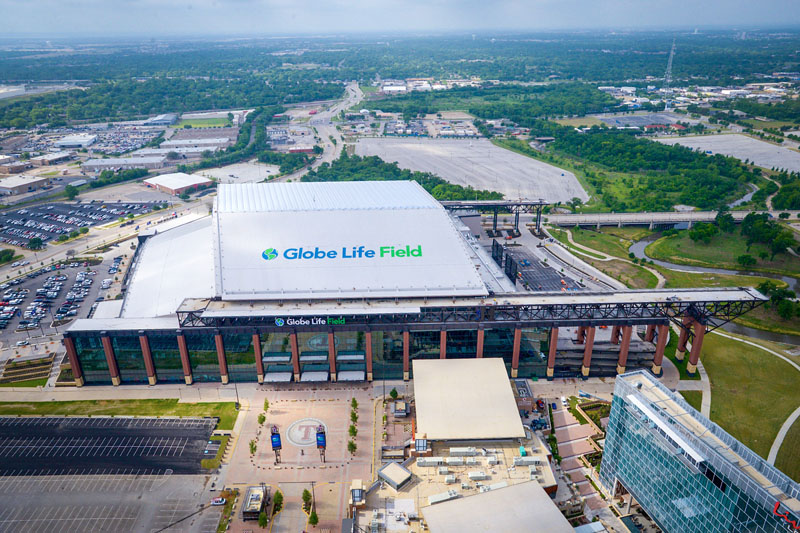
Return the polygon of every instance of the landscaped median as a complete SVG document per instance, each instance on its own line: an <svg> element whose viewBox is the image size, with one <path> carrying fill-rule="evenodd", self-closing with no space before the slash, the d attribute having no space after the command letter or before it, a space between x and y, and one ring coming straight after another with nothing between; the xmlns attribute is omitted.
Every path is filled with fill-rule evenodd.
<svg viewBox="0 0 800 533"><path fill-rule="evenodd" d="M232 430L237 416L234 402L215 402L181 403L176 399L151 399L146 400L94 400L35 402L0 402L0 415L17 415L40 416L55 415L70 416L132 416L155 417L167 416L172 417L215 417L219 419L216 430Z"/></svg>

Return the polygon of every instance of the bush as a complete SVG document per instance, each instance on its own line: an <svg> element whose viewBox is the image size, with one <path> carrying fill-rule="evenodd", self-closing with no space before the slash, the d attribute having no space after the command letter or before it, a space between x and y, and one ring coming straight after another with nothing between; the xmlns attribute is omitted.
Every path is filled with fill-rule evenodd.
<svg viewBox="0 0 800 533"><path fill-rule="evenodd" d="M317 527L315 526L319 523L319 519L317 514L315 510L314 509L309 516L309 518L308 523L313 527Z"/></svg>
<svg viewBox="0 0 800 533"><path fill-rule="evenodd" d="M268 412L269 408L269 403L268 399L265 399L264 402L264 411L267 412Z"/></svg>
<svg viewBox="0 0 800 533"><path fill-rule="evenodd" d="M398 398L398 392L395 387L390 392L389 394L392 399L395 400Z"/></svg>
<svg viewBox="0 0 800 533"><path fill-rule="evenodd" d="M264 413L260 413L258 417L258 423L259 425L263 425L266 419L266 415Z"/></svg>
<svg viewBox="0 0 800 533"><path fill-rule="evenodd" d="M263 529L265 529L268 525L268 518L266 513L262 511L259 515L258 520L258 525Z"/></svg>
<svg viewBox="0 0 800 533"><path fill-rule="evenodd" d="M255 439L254 439L249 442L249 446L251 455L255 455L255 454L257 450L257 443Z"/></svg>

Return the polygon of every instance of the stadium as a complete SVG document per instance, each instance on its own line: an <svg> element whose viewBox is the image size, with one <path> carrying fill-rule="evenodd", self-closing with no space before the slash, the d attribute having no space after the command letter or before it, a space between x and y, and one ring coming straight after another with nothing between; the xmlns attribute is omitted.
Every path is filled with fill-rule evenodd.
<svg viewBox="0 0 800 533"><path fill-rule="evenodd" d="M411 361L419 359L502 357L510 377L540 378L610 376L638 367L660 373L671 322L679 328L678 353L681 357L691 343L688 368L694 372L705 332L763 303L766 298L751 288L612 291L608 290L534 291L518 286L514 254L505 253L498 242L477 237L452 209L457 202L447 202L447 209L415 182L379 182L220 184L211 216L189 220L167 230L143 232L123 285L123 299L99 303L92 318L75 320L63 337L76 385L176 382L295 382L396 380L413 378Z"/></svg>

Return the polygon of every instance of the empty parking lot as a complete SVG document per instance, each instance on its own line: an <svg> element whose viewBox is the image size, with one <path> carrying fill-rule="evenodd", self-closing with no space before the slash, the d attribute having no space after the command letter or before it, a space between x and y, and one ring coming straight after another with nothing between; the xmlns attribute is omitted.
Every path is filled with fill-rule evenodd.
<svg viewBox="0 0 800 533"><path fill-rule="evenodd" d="M13 476L45 475L61 469L110 472L134 469L168 470L181 474L199 473L206 444L216 422L211 419L153 419L113 418L1 417L0 422L0 475Z"/></svg>
<svg viewBox="0 0 800 533"><path fill-rule="evenodd" d="M725 134L723 135L715 135L656 138L657 141L669 144L680 144L687 147L738 158L743 161L748 160L754 164L766 168L774 168L785 169L789 171L800 171L800 154L785 147L779 146L743 135L735 134Z"/></svg>
<svg viewBox="0 0 800 533"><path fill-rule="evenodd" d="M364 156L376 155L388 162L397 162L401 168L434 173L451 183L500 192L508 199L527 198L542 198L550 202L566 202L575 197L585 201L589 198L575 176L570 172L494 145L486 139L461 140L396 138L361 138L356 145L356 154Z"/></svg>

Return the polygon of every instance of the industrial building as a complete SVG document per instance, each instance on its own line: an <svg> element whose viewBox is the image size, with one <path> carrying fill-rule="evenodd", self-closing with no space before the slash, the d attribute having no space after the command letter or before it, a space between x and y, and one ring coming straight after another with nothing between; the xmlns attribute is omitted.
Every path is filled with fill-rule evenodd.
<svg viewBox="0 0 800 533"><path fill-rule="evenodd" d="M680 324L679 355L690 347L689 363L696 366L706 328L744 313L767 300L756 290L743 288L583 292L515 292L515 274L508 275L472 236L472 232L415 182L220 184L212 214L168 230L141 234L123 300L112 309L100 302L94 319L77 319L67 330L64 340L77 383L136 383L216 381L327 381L413 378L411 361L426 359L499 358L510 377L567 377L612 376L631 368L647 368L659 374L671 321ZM611 339L595 352L596 328L610 329ZM649 344L648 356L628 357L636 342ZM559 351L562 336L573 336L577 350Z"/></svg>
<svg viewBox="0 0 800 533"><path fill-rule="evenodd" d="M165 141L159 145L162 148L185 148L185 147L210 149L217 148L223 148L228 146L233 143L229 137L216 137L214 138L173 139Z"/></svg>
<svg viewBox="0 0 800 533"><path fill-rule="evenodd" d="M173 195L179 195L185 192L190 192L213 185L214 181L199 175L191 175L183 173L173 173L155 176L142 181L148 187Z"/></svg>
<svg viewBox="0 0 800 533"><path fill-rule="evenodd" d="M681 395L670 391L646 372L638 371L617 377L599 478L611 495L624 501L623 515L635 500L665 533L716 533L736 531L781 532L792 531L791 524L800 524L800 484L795 482L687 404Z"/></svg>
<svg viewBox="0 0 800 533"><path fill-rule="evenodd" d="M75 149L86 148L95 143L97 139L97 135L89 134L78 134L65 136L54 143L54 146L60 149Z"/></svg>
<svg viewBox="0 0 800 533"><path fill-rule="evenodd" d="M26 176L16 176L0 179L0 195L13 195L22 194L35 191L42 188L50 185L51 177L35 176Z"/></svg>
<svg viewBox="0 0 800 533"><path fill-rule="evenodd" d="M104 170L122 170L142 168L145 169L160 169L166 166L167 159L163 156L154 156L152 157L133 157L119 158L97 159L89 159L82 164L82 170L90 172L100 172Z"/></svg>
<svg viewBox="0 0 800 533"><path fill-rule="evenodd" d="M32 168L32 164L28 161L20 160L15 161L11 161L0 165L0 174L15 174L23 172L28 169Z"/></svg>
<svg viewBox="0 0 800 533"><path fill-rule="evenodd" d="M30 161L34 166L47 166L62 163L70 160L75 156L74 152L68 151L61 151L45 154L31 158Z"/></svg>
<svg viewBox="0 0 800 533"><path fill-rule="evenodd" d="M143 148L129 154L132 157L163 157L167 156L171 153L177 154L180 158L200 158L205 151L217 152L220 148L203 146L201 147L186 147L164 148Z"/></svg>

